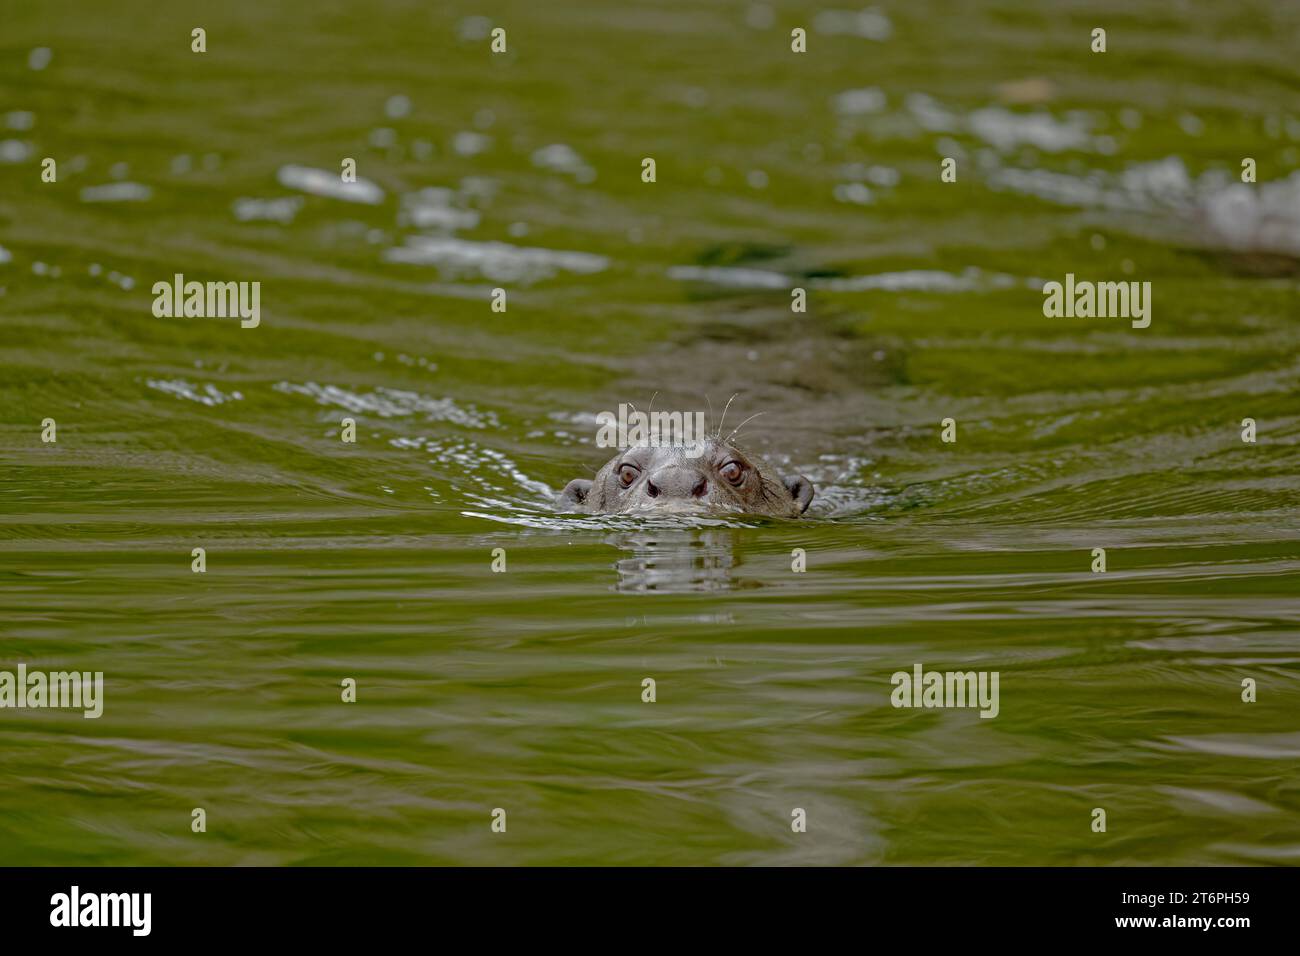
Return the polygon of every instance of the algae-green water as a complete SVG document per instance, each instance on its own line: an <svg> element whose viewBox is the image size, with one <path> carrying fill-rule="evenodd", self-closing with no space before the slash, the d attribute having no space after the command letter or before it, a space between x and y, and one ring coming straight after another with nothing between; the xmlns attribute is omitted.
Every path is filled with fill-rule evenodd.
<svg viewBox="0 0 1300 956"><path fill-rule="evenodd" d="M103 672L102 716L67 708L0 708L0 864L1294 864L1300 861L1300 403L1300 154L1300 8L1283 4L782 3L6 3L0 33L0 670ZM621 404L720 413L734 394L726 428L764 456L819 488L804 519L687 521L554 515L550 495L603 463L594 417ZM893 707L893 673L928 670L999 674L999 710ZM260 319L154 315L154 283L260 282ZM1044 283L1149 282L1148 319L1044 315Z"/></svg>

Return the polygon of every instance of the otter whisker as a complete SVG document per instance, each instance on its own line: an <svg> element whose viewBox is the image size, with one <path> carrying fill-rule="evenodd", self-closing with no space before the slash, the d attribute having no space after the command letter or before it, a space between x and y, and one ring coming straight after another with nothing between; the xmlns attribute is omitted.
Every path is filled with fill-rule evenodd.
<svg viewBox="0 0 1300 956"><path fill-rule="evenodd" d="M758 412L751 416L741 423L724 441L729 443L733 437L750 421L764 413L762 412Z"/></svg>
<svg viewBox="0 0 1300 956"><path fill-rule="evenodd" d="M725 418L731 404L738 395L738 393L734 393L732 397L728 400L718 426L717 434L720 438L721 430L725 422Z"/></svg>
<svg viewBox="0 0 1300 956"><path fill-rule="evenodd" d="M709 397L708 393L704 393L704 396L708 405L709 412L708 419L708 431L711 431L712 410L711 401Z"/></svg>

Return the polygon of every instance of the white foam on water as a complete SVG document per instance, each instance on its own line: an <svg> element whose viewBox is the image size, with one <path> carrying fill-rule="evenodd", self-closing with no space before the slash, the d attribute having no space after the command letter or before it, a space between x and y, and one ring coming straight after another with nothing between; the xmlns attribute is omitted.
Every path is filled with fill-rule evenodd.
<svg viewBox="0 0 1300 956"><path fill-rule="evenodd" d="M452 149L458 155L465 157L471 157L484 152L491 146L492 138L483 134L472 131L462 131L455 134L452 140Z"/></svg>
<svg viewBox="0 0 1300 956"><path fill-rule="evenodd" d="M886 187L896 186L901 180L901 173L896 169L889 167L877 165L867 165L860 163L850 163L839 167L838 174L847 180L860 181L865 181L877 186Z"/></svg>
<svg viewBox="0 0 1300 956"><path fill-rule="evenodd" d="M1125 169L1120 176L1120 186L1129 196L1151 201L1177 204L1183 202L1193 187L1193 181L1181 159L1172 156L1158 161L1135 164Z"/></svg>
<svg viewBox="0 0 1300 956"><path fill-rule="evenodd" d="M0 264L6 264L12 261L12 254L4 247L0 245Z"/></svg>
<svg viewBox="0 0 1300 956"><path fill-rule="evenodd" d="M492 20L486 16L476 15L471 15L460 20L457 25L457 31L459 39L467 41L482 40L488 36L492 27Z"/></svg>
<svg viewBox="0 0 1300 956"><path fill-rule="evenodd" d="M790 289L796 286L838 292L883 291L961 292L1019 287L1041 288L1041 282L999 273L990 273L971 267L958 274L935 270L913 270L848 277L799 279L779 272L733 267L676 266L668 270L669 277L677 280L707 282L715 285L757 289Z"/></svg>
<svg viewBox="0 0 1300 956"><path fill-rule="evenodd" d="M453 190L441 187L427 187L402 196L398 219L399 225L425 229L439 229L450 231L476 228L481 217L476 210L459 208L454 205L457 196Z"/></svg>
<svg viewBox="0 0 1300 956"><path fill-rule="evenodd" d="M146 383L149 387L177 397L196 402L210 407L243 399L241 392L224 393L211 383L206 383L200 387L183 379L148 379Z"/></svg>
<svg viewBox="0 0 1300 956"><path fill-rule="evenodd" d="M458 230L475 228L480 220L479 213L473 210L462 210L448 207L424 206L410 208L406 213L409 224L421 229L439 229L450 232Z"/></svg>
<svg viewBox="0 0 1300 956"><path fill-rule="evenodd" d="M842 116L860 116L865 113L878 113L885 108L885 96L884 91L873 85L856 90L846 90L834 98L835 111Z"/></svg>
<svg viewBox="0 0 1300 956"><path fill-rule="evenodd" d="M0 162L15 164L25 162L32 154L32 147L28 142L12 139L0 140Z"/></svg>
<svg viewBox="0 0 1300 956"><path fill-rule="evenodd" d="M1090 122L1081 114L1071 114L1066 120L1058 120L1048 112L1016 113L999 106L978 109L966 118L965 125L968 130L1001 151L1009 151L1026 144L1047 152L1094 149L1098 148L1090 133Z"/></svg>
<svg viewBox="0 0 1300 956"><path fill-rule="evenodd" d="M696 530L700 528L738 528L755 527L758 523L756 519L746 521L742 515L730 518L699 515L679 516L659 513L595 515L554 512L552 504L549 512L540 511L543 505L533 504L520 508L513 508L511 514L501 514L464 510L461 515L515 526L558 531L589 530L618 531L667 530ZM489 499L481 499L486 506L505 508L510 507L507 503Z"/></svg>
<svg viewBox="0 0 1300 956"><path fill-rule="evenodd" d="M304 203L301 197L283 197L271 199L261 199L249 197L240 197L232 205L232 210L236 219L242 222L253 221L267 221L290 224Z"/></svg>
<svg viewBox="0 0 1300 956"><path fill-rule="evenodd" d="M1108 208L1120 211L1189 210L1195 205L1195 184L1180 159L1170 156L1163 160L1132 165L1118 175L1095 170L1084 176L1035 169L996 168L987 176L990 186L1035 196L1040 199L1065 205Z"/></svg>
<svg viewBox="0 0 1300 956"><path fill-rule="evenodd" d="M388 98L385 104L385 113L388 118L393 119L399 119L404 118L409 115L411 107L411 101L405 94L396 94Z"/></svg>
<svg viewBox="0 0 1300 956"><path fill-rule="evenodd" d="M607 257L589 253L517 246L501 242L478 242L454 238L417 235L407 237L404 246L387 249L383 256L387 261L415 265L432 265L447 273L478 275L498 281L536 281L563 272L586 275L601 272L609 266Z"/></svg>
<svg viewBox="0 0 1300 956"><path fill-rule="evenodd" d="M433 456L430 460L431 464L452 466L455 471L474 480L485 490L503 492L526 490L551 500L556 492L547 484L529 477L506 454L468 439L458 438L432 438L421 436L412 438L391 438L388 444L401 449L418 449ZM497 484L492 478L505 479L506 485Z"/></svg>
<svg viewBox="0 0 1300 956"><path fill-rule="evenodd" d="M851 277L814 279L807 282L810 287L839 292L878 291L898 292L911 291L944 293L1012 288L1022 285L1032 288L1036 286L1037 280L1020 278L1000 273L988 273L971 266L959 274L935 270L912 270Z"/></svg>
<svg viewBox="0 0 1300 956"><path fill-rule="evenodd" d="M495 195L499 188L499 181L487 177L477 176L468 176L461 179L459 186L460 197L467 202L481 205L489 203Z"/></svg>
<svg viewBox="0 0 1300 956"><path fill-rule="evenodd" d="M987 176L990 186L1036 197L1056 204L1148 215L1170 215L1189 222L1201 231L1200 240L1232 250L1300 255L1300 170L1283 179L1245 185L1225 170L1210 170L1193 179L1181 158L1172 156L1156 161L1133 164L1117 175L1095 170L1083 176L1048 171L1011 168L996 169Z"/></svg>
<svg viewBox="0 0 1300 956"><path fill-rule="evenodd" d="M1300 171L1294 171L1288 178L1249 185L1239 182L1231 182L1217 189L1202 193L1198 200L1198 208L1211 235L1230 248L1243 251L1271 252L1300 255Z"/></svg>
<svg viewBox="0 0 1300 956"><path fill-rule="evenodd" d="M536 149L531 156L531 161L534 166L551 171L571 175L579 182L588 183L594 181L596 177L595 170L571 147L565 144L557 143Z"/></svg>
<svg viewBox="0 0 1300 956"><path fill-rule="evenodd" d="M818 33L830 35L848 35L878 41L886 41L892 34L892 23L884 13L875 8L867 8L860 11L828 10L821 11L814 17L813 26Z"/></svg>
<svg viewBox="0 0 1300 956"><path fill-rule="evenodd" d="M958 129L958 117L949 111L927 94L915 92L906 97L905 106L921 127L931 132L952 132Z"/></svg>
<svg viewBox="0 0 1300 956"><path fill-rule="evenodd" d="M6 126L11 129L19 131L26 131L33 128L35 120L35 114L29 111L17 110L6 114L5 118Z"/></svg>
<svg viewBox="0 0 1300 956"><path fill-rule="evenodd" d="M433 399L415 392L378 387L372 392L363 394L333 385L323 385L313 382L300 383L281 382L273 386L274 390L286 394L296 394L311 397L319 404L337 406L353 412L374 414L384 418L424 415L428 421L445 421L471 428L499 427L499 421L494 413L470 407L462 407L450 398Z"/></svg>
<svg viewBox="0 0 1300 956"><path fill-rule="evenodd" d="M360 177L355 182L347 183L342 181L339 173L291 164L286 164L278 170L277 179L283 186L318 196L371 205L382 204L385 195L382 189L373 182Z"/></svg>
<svg viewBox="0 0 1300 956"><path fill-rule="evenodd" d="M152 191L150 187L139 183L128 181L122 181L90 187L86 187L80 190L80 201L87 203L132 202L148 201L152 196Z"/></svg>
<svg viewBox="0 0 1300 956"><path fill-rule="evenodd" d="M1001 188L1060 204L1082 206L1103 206L1118 205L1122 198L1122 193L1112 192L1101 181L1094 177L1085 178L1039 169L1030 170L1009 168L996 171L989 176L989 185L995 189Z"/></svg>
<svg viewBox="0 0 1300 956"><path fill-rule="evenodd" d="M869 205L875 200L871 188L860 182L838 184L834 187L833 196L839 202L862 205Z"/></svg>
<svg viewBox="0 0 1300 956"><path fill-rule="evenodd" d="M1094 137L1091 133L1092 121L1087 114L1075 110L1061 119L1044 110L1026 113L1009 110L1001 106L991 106L978 109L965 116L950 111L932 97L920 92L909 94L904 105L918 125L930 132L958 133L965 132L975 136L1002 152L1008 152L1028 145L1052 154L1071 150L1111 152L1115 145L1105 137Z"/></svg>
<svg viewBox="0 0 1300 956"><path fill-rule="evenodd" d="M773 271L735 267L721 267L675 266L668 269L667 273L670 278L680 281L704 282L716 285L749 288L783 289L791 287L793 280L787 275Z"/></svg>

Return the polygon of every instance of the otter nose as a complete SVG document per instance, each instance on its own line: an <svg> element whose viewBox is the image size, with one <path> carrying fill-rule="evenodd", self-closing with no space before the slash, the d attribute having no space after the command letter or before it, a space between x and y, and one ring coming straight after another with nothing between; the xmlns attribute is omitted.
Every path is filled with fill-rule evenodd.
<svg viewBox="0 0 1300 956"><path fill-rule="evenodd" d="M701 498L707 494L708 488L707 476L701 475L698 471L678 466L671 466L659 470L647 478L645 488L648 498L658 498L663 495L672 498L684 498L688 497Z"/></svg>

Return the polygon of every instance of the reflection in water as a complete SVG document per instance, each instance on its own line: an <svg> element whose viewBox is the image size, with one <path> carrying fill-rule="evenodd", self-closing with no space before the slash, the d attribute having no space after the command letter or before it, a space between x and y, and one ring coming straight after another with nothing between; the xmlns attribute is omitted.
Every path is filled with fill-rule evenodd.
<svg viewBox="0 0 1300 956"><path fill-rule="evenodd" d="M649 591L668 593L723 590L746 586L733 578L733 571L741 562L735 554L735 532L729 529L668 530L648 529L608 535L605 541L632 555L617 560L614 566L618 574L615 590L636 592Z"/></svg>

